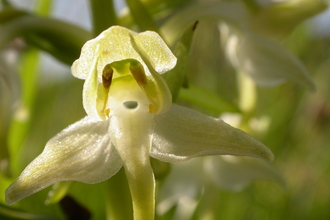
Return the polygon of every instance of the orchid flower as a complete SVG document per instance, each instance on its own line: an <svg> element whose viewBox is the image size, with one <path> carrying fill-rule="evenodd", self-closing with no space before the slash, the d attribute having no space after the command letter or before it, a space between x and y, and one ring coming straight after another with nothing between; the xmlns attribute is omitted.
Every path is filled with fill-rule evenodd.
<svg viewBox="0 0 330 220"><path fill-rule="evenodd" d="M283 41L302 21L319 13L327 8L327 3L322 0L284 0L280 1L274 0L262 0L254 6L259 9L254 12L250 12L246 20L246 24L242 24L242 28L237 28L232 25L223 23L219 24L219 30L222 34L222 39L227 56L231 64L240 72L246 73L258 84L264 86L272 86L280 84L288 80L291 80L300 84L311 90L315 90L315 85L307 69L301 61L291 52L282 46Z"/></svg>
<svg viewBox="0 0 330 220"><path fill-rule="evenodd" d="M304 64L293 54L282 45L283 38L289 34L296 26L304 20L326 9L327 5L324 0L299 0L295 1L289 0L280 1L270 0L265 0L264 3L253 2L258 10L251 10L240 2L218 1L202 1L194 4L175 14L166 21L161 30L168 42L174 43L183 29L196 20L218 23L217 29L219 33L218 41L220 41L230 64L239 72L246 74L252 78L256 84L263 86L272 86L280 84L288 80L294 81L314 91L315 86ZM204 51L199 51L191 56L199 58ZM195 44L204 44L204 41L196 38ZM209 52L209 48L201 47L203 49ZM211 57L219 58L213 54ZM245 1L251 3L254 1Z"/></svg>
<svg viewBox="0 0 330 220"><path fill-rule="evenodd" d="M124 167L131 193L135 219L145 220L154 219L155 195L155 182L149 156L162 161L175 163L188 160L194 157L206 155L243 155L272 160L274 156L268 148L245 133L228 125L219 119L209 117L193 110L176 105L171 103L171 94L161 75L175 66L176 58L158 34L151 31L137 33L118 26L113 26L102 33L97 37L89 41L83 46L80 58L73 63L72 70L74 76L85 80L83 88L83 103L87 116L65 129L50 140L41 154L29 164L18 178L6 191L6 203L12 204L57 182L64 181L79 181L85 183L92 184L107 180L118 172L119 168Z"/></svg>
<svg viewBox="0 0 330 220"><path fill-rule="evenodd" d="M286 183L282 174L276 167L266 161L258 158L248 157L244 156L240 157L228 155L224 155L220 156L210 156L187 161L189 162L174 165L171 172L162 185L159 194L159 202L156 209L159 215L163 215L176 206L172 219L175 220L189 220L194 213L198 204L202 197L208 197L210 192L204 190L206 186L213 186L218 188L235 192L243 191L246 187L256 180L270 180L274 181L284 188L286 187Z"/></svg>

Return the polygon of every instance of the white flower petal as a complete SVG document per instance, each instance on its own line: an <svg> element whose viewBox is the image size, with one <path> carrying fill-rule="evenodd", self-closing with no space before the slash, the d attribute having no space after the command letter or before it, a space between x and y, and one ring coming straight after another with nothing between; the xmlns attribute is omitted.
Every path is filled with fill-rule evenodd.
<svg viewBox="0 0 330 220"><path fill-rule="evenodd" d="M68 127L49 141L44 150L38 157L29 164L18 178L6 191L6 203L12 204L57 182L62 181L78 181L91 184L103 181L111 177L119 170L122 165L121 160L111 142L108 133L109 121L96 122L89 117L85 118Z"/></svg>
<svg viewBox="0 0 330 220"><path fill-rule="evenodd" d="M177 13L170 17L162 26L161 31L165 37L166 41L173 45L180 34L186 28L193 22L204 19L207 20L223 20L233 22L238 22L246 18L248 12L244 6L245 5L236 2L222 1L198 1L189 6L184 8Z"/></svg>
<svg viewBox="0 0 330 220"><path fill-rule="evenodd" d="M193 157L209 155L241 155L257 157L270 160L273 160L273 154L268 148L244 132L233 127L218 119L206 116L205 115L193 110L173 104L171 109L166 113L155 116L156 126L153 138L153 145L151 153L151 156L163 161L175 163L193 158Z"/></svg>
<svg viewBox="0 0 330 220"><path fill-rule="evenodd" d="M240 32L242 33L233 34L228 38L227 47L227 53L230 60L235 67L240 71L249 75L258 84L266 86L273 86L282 83L287 80L291 80L314 90L315 86L306 68L302 62L288 50L282 46L257 34L247 31Z"/></svg>
<svg viewBox="0 0 330 220"><path fill-rule="evenodd" d="M205 158L206 171L210 174L210 176L215 182L219 187L235 191L241 191L253 181L259 179L266 179L275 181L284 186L285 186L285 182L283 176L278 169L266 161L257 158L247 157L238 157L227 155L225 156L218 156Z"/></svg>
<svg viewBox="0 0 330 220"><path fill-rule="evenodd" d="M176 206L175 213L176 219L190 219L198 203L198 199L201 194L203 189L204 173L202 163L203 158L199 157L184 163L177 164L173 164L172 168L170 173L162 184L162 186L159 192L157 210L158 214L162 215L169 211L172 207Z"/></svg>
<svg viewBox="0 0 330 220"><path fill-rule="evenodd" d="M98 75L96 68L92 68L96 66L95 65L91 65L91 73L87 77L83 87L83 106L88 116L92 117L95 120L101 120L100 116L97 110L98 101L97 97L98 93ZM97 57L95 57L92 64L96 64L97 60Z"/></svg>

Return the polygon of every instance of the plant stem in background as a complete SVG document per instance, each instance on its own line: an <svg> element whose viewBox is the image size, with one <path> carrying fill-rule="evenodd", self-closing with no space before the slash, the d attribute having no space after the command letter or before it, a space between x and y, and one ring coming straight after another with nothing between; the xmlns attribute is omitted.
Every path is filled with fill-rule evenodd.
<svg viewBox="0 0 330 220"><path fill-rule="evenodd" d="M109 27L117 24L117 18L113 2L112 0L90 0L91 11L92 13L93 33L95 37L96 36Z"/></svg>

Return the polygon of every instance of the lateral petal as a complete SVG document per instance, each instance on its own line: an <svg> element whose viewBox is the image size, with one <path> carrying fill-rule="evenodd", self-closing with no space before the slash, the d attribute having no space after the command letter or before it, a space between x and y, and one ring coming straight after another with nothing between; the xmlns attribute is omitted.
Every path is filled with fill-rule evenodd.
<svg viewBox="0 0 330 220"><path fill-rule="evenodd" d="M210 117L193 110L173 104L171 109L163 114L157 115L155 117L156 125L153 137L153 146L151 152L151 156L160 160L173 163L188 160L194 157L209 155L236 155L257 157L269 160L273 160L273 154L268 148L261 143L242 131L231 126L219 119Z"/></svg>
<svg viewBox="0 0 330 220"><path fill-rule="evenodd" d="M12 204L53 184L60 181L78 181L91 184L103 181L111 177L119 170L122 165L121 159L112 144L108 134L109 120L99 122L94 120L87 116L81 120L71 125L50 140L41 154L29 164L18 178L6 191L6 203Z"/></svg>

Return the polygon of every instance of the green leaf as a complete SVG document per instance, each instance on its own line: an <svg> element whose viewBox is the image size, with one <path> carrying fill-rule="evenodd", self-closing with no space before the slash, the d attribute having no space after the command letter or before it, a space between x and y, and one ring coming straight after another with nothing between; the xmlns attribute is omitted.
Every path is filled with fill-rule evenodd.
<svg viewBox="0 0 330 220"><path fill-rule="evenodd" d="M1 219L6 220L6 219L11 220L52 220L62 220L59 218L47 215L38 214L34 214L25 212L10 208L0 204L0 215Z"/></svg>
<svg viewBox="0 0 330 220"><path fill-rule="evenodd" d="M0 24L2 24L10 21L20 17L28 15L29 13L25 11L19 10L9 7L2 10L1 9L0 16Z"/></svg>
<svg viewBox="0 0 330 220"><path fill-rule="evenodd" d="M8 7L12 5L7 1L9 0L0 0L0 8L3 7Z"/></svg>
<svg viewBox="0 0 330 220"><path fill-rule="evenodd" d="M183 100L193 104L204 109L215 113L219 115L224 112L240 112L239 108L234 104L226 100L214 93L208 90L189 84L189 87L186 89L182 89L180 92L179 98Z"/></svg>
<svg viewBox="0 0 330 220"><path fill-rule="evenodd" d="M86 184L78 182L74 182L74 183L70 189L68 194L74 198L80 204L87 209L92 213L92 219L95 220L106 220L110 219L106 217L106 201L110 195L107 191L106 186L107 181L105 181L100 183L94 184ZM121 201L117 201L119 206ZM126 208L125 204L122 209Z"/></svg>
<svg viewBox="0 0 330 220"><path fill-rule="evenodd" d="M125 169L121 169L118 173L107 181L105 182L106 184L106 190L107 194L106 199L106 203L107 215L109 219L124 220L132 220L133 218L133 211L132 200L127 180L124 170Z"/></svg>
<svg viewBox="0 0 330 220"><path fill-rule="evenodd" d="M177 101L180 89L184 85L186 78L185 71L188 58L195 29L198 23L199 22L195 22L189 26L184 32L177 43L176 41L176 43L173 50L174 54L177 58L178 59L175 68L167 72L163 75L163 77L167 83L170 90L172 94L172 101L175 102Z"/></svg>
<svg viewBox="0 0 330 220"><path fill-rule="evenodd" d="M0 37L0 49L4 47L7 43L16 37L21 36L25 36L28 42L50 53L60 60L70 65L79 55L81 47L86 41L92 37L90 33L83 29L74 25L58 20L49 18L27 15L25 16L20 16L13 20L7 22L0 27L1 34Z"/></svg>
<svg viewBox="0 0 330 220"><path fill-rule="evenodd" d="M63 182L59 182L53 185L52 190L48 193L48 197L46 201L45 200L45 204L51 204L58 203L67 193L71 186L72 182L70 181L65 181Z"/></svg>

